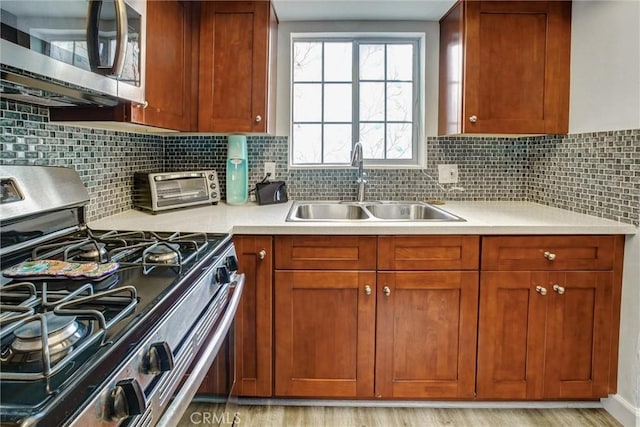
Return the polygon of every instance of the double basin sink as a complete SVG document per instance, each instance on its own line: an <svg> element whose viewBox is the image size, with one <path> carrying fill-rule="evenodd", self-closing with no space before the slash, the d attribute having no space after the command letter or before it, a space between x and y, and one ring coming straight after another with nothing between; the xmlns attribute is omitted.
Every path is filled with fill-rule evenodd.
<svg viewBox="0 0 640 427"><path fill-rule="evenodd" d="M465 220L442 209L427 203L420 202L388 201L355 202L319 201L301 202L297 201L292 206L287 217L287 221L417 221L431 221L435 222L442 221L465 221Z"/></svg>

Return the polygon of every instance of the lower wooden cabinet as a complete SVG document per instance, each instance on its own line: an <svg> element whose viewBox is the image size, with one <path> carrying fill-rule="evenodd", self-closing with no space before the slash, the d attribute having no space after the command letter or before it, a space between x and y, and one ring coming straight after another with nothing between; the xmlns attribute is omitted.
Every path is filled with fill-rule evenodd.
<svg viewBox="0 0 640 427"><path fill-rule="evenodd" d="M473 398L475 389L476 346L478 301L478 273L471 271L460 272L435 271L431 272L378 272L378 290L375 391L376 398Z"/></svg>
<svg viewBox="0 0 640 427"><path fill-rule="evenodd" d="M613 272L483 272L481 277L478 355L477 394L479 399L592 399L606 396L611 390L610 381L612 334L618 330L613 324Z"/></svg>
<svg viewBox="0 0 640 427"><path fill-rule="evenodd" d="M272 275L273 253L271 236L245 236L233 237L236 250L240 272L245 273L245 286L235 319L236 327L236 381L235 395L251 397L267 397L272 395L272 300L273 290Z"/></svg>
<svg viewBox="0 0 640 427"><path fill-rule="evenodd" d="M349 271L275 271L275 392L276 396L307 397L363 398L373 396L374 386L375 312L376 303L375 284L375 272Z"/></svg>

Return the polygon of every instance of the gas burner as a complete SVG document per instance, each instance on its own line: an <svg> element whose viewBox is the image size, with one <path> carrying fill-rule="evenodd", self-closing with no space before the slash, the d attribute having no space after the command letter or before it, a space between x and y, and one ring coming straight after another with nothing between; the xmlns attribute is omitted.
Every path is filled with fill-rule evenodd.
<svg viewBox="0 0 640 427"><path fill-rule="evenodd" d="M154 264L175 264L179 263L180 253L179 254L180 245L175 243L161 242L151 247L146 251L145 260L146 262Z"/></svg>
<svg viewBox="0 0 640 427"><path fill-rule="evenodd" d="M101 261L105 259L107 252L105 243L100 243L92 241L83 245L78 248L80 252L78 256L81 260L90 261Z"/></svg>
<svg viewBox="0 0 640 427"><path fill-rule="evenodd" d="M20 371L29 371L42 369L43 349L46 344L51 363L55 363L60 360L70 352L76 343L90 332L90 328L86 323L77 321L76 316L63 316L57 315L52 312L47 312L15 329L13 340L3 352L0 358L3 364L20 365ZM43 338L43 322L46 336Z"/></svg>

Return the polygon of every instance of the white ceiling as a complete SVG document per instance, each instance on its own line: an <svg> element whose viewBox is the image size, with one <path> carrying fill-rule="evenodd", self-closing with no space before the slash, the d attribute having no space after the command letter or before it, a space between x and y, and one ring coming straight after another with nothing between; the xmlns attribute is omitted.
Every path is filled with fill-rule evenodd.
<svg viewBox="0 0 640 427"><path fill-rule="evenodd" d="M314 21L357 20L380 20L384 21L399 20L438 21L455 2L454 0L316 0L273 0L274 7L280 22L287 21Z"/></svg>

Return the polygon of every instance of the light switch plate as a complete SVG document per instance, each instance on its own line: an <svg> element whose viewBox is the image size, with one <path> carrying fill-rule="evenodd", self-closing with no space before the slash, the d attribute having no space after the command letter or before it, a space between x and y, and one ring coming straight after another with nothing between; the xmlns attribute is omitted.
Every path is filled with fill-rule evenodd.
<svg viewBox="0 0 640 427"><path fill-rule="evenodd" d="M438 181L442 184L449 183L458 183L458 164L441 164L443 165L438 165L438 169L439 177Z"/></svg>

